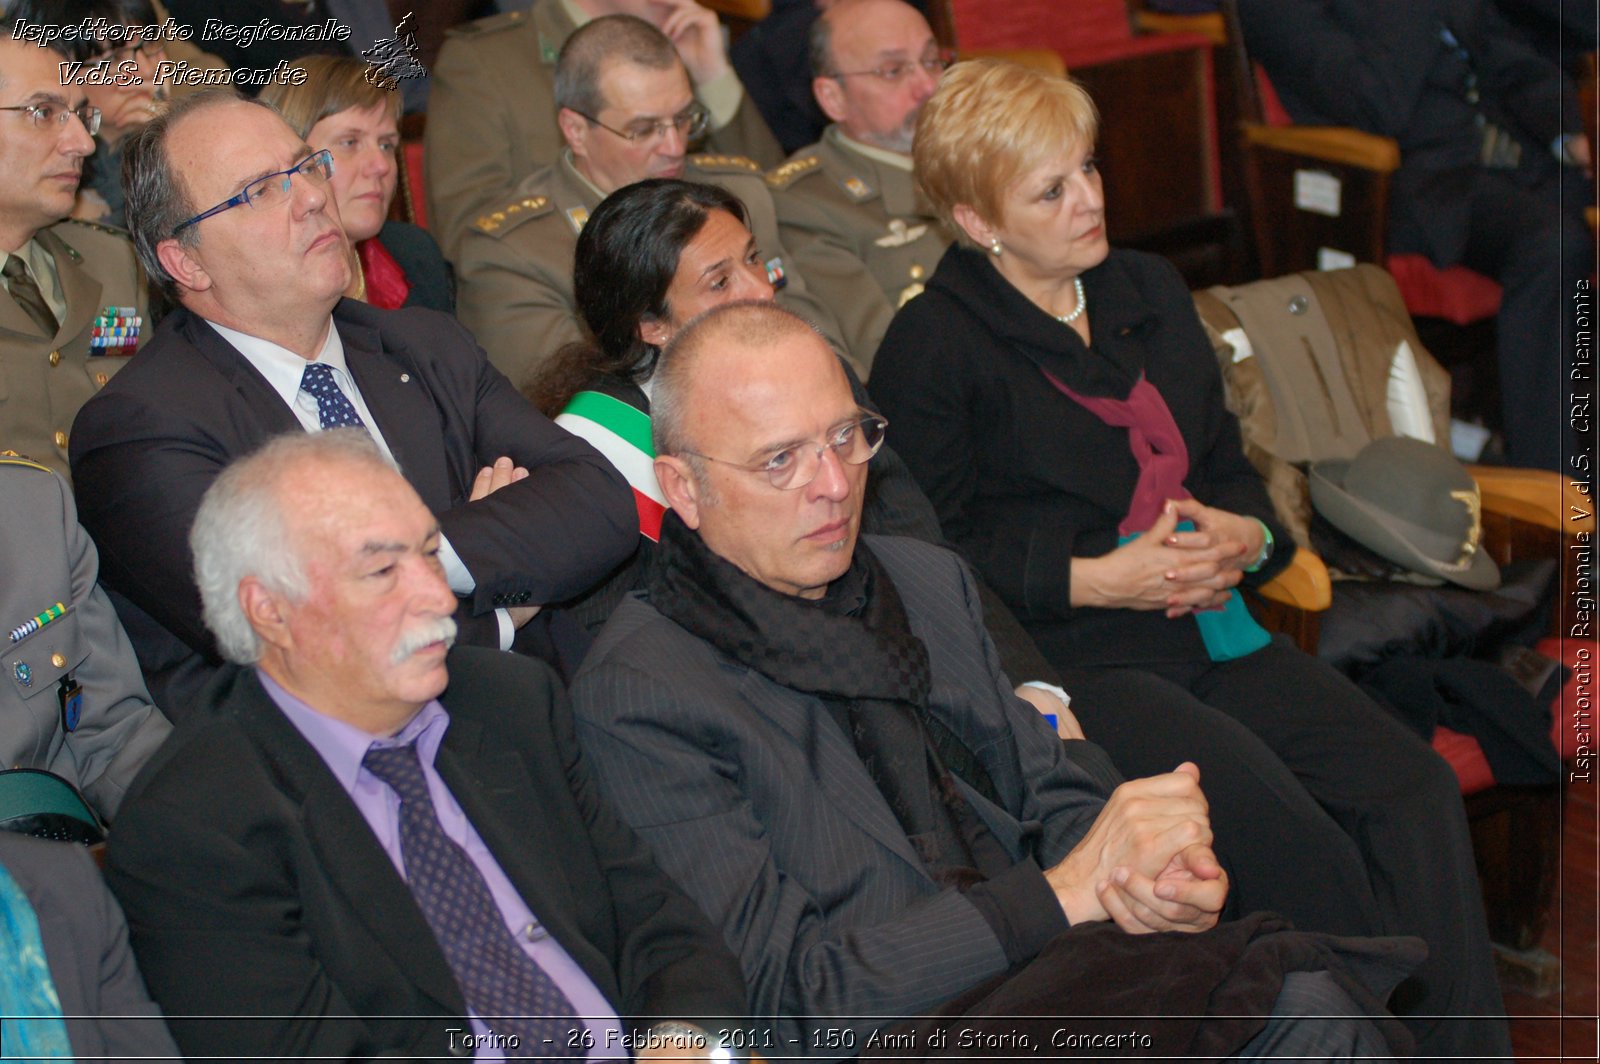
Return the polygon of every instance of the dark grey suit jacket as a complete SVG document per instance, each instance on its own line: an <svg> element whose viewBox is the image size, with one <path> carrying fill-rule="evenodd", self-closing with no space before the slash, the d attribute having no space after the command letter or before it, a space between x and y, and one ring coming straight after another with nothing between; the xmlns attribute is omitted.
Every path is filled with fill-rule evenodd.
<svg viewBox="0 0 1600 1064"><path fill-rule="evenodd" d="M718 924L743 965L756 1014L777 1019L767 1054L843 1055L849 1047L814 1040L815 1024L864 1032L937 1005L1009 966L1001 941L977 908L954 889L941 889L930 877L843 731L818 698L792 691L735 662L661 615L638 593L625 599L597 640L572 689L580 740L613 801L673 875ZM915 540L867 537L903 598L914 631L927 645L932 662L931 712L967 744L993 779L1001 808L967 790L967 796L1014 859L1052 867L1081 839L1119 778L1101 750L1088 742L1063 744L1031 706L1016 698L987 637L972 576L953 553Z"/></svg>
<svg viewBox="0 0 1600 1064"><path fill-rule="evenodd" d="M448 1056L451 1030L468 1031L465 1000L437 940L389 856L326 763L262 690L254 670L233 668L208 688L204 717L179 732L134 785L110 844L107 876L127 912L133 942L153 994L171 1016L178 1043L191 1055L304 1057ZM607 806L577 746L565 700L550 669L534 660L480 648L458 647L449 656L451 683L441 700L452 717L434 764L520 896L634 1030L655 1016L697 1021L745 1015L745 993L736 964L699 911L654 864L643 844Z"/></svg>
<svg viewBox="0 0 1600 1064"><path fill-rule="evenodd" d="M128 929L121 910L106 887L87 849L77 845L0 832L0 862L26 895L35 912L51 976L59 996L71 1048L78 1059L176 1059L178 1050L143 982L128 943Z"/></svg>
<svg viewBox="0 0 1600 1064"><path fill-rule="evenodd" d="M477 582L458 614L464 643L493 644L499 635L492 611L498 607L557 602L584 591L629 556L637 536L637 517L627 483L599 453L537 412L486 359L465 329L447 315L421 309L383 310L345 299L333 311L351 373L405 476L440 522L441 529ZM187 536L204 491L227 464L278 434L302 430L296 416L254 367L201 318L179 309L161 323L153 340L78 414L69 443L81 520L100 548L103 582L111 589L158 704L181 724L193 696L221 661L203 623ZM532 474L478 502L467 502L478 469L504 454Z"/></svg>

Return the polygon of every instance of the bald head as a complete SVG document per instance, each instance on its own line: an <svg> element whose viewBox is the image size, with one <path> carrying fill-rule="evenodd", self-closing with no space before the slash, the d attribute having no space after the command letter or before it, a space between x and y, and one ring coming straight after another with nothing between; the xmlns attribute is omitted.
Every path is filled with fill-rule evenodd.
<svg viewBox="0 0 1600 1064"><path fill-rule="evenodd" d="M698 532L706 547L760 583L780 593L815 599L849 567L857 535L868 460L881 436L866 428L839 359L819 334L803 320L769 303L740 303L720 306L691 321L666 349L655 379L651 410L659 447L654 469L663 494L685 526Z"/></svg>
<svg viewBox="0 0 1600 1064"><path fill-rule="evenodd" d="M695 446L683 438L690 407L704 399L714 403L727 400L726 387L735 380L753 376L782 378L782 367L767 367L772 350L784 341L792 341L811 353L831 372L837 372L847 389L848 383L831 348L809 322L772 302L742 301L713 308L688 322L661 353L653 378L651 411L654 444L658 454L670 454Z"/></svg>
<svg viewBox="0 0 1600 1064"><path fill-rule="evenodd" d="M900 0L840 0L814 22L810 42L814 94L823 112L851 139L891 151L910 153L917 114L936 88L942 67L939 48L928 23L920 12Z"/></svg>

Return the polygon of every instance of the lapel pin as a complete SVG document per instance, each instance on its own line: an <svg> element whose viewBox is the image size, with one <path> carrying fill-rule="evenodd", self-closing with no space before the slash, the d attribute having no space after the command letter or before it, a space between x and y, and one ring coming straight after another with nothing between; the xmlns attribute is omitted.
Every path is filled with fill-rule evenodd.
<svg viewBox="0 0 1600 1064"><path fill-rule="evenodd" d="M400 381L403 383L408 383L410 379L409 373L402 373L400 376Z"/></svg>

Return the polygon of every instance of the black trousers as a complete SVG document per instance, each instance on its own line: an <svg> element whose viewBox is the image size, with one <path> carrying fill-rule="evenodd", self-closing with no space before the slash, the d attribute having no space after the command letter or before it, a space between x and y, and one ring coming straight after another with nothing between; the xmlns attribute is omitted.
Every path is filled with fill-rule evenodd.
<svg viewBox="0 0 1600 1064"><path fill-rule="evenodd" d="M1185 759L1199 765L1219 853L1229 865L1240 911L1275 910L1303 929L1333 933L1417 935L1427 943L1431 956L1390 1002L1416 1038L1418 1055L1510 1056L1509 1036L1504 1022L1450 1022L1449 1016L1492 1017L1503 1013L1465 816L1455 775L1439 756L1335 670L1279 639L1242 659L1127 667L1062 667L1064 683L1087 737L1103 746L1129 778L1170 771Z"/></svg>
<svg viewBox="0 0 1600 1064"><path fill-rule="evenodd" d="M1583 218L1583 205L1593 202L1594 185L1569 166L1545 180L1531 182L1519 174L1483 169L1474 171L1466 185L1470 190L1469 228L1463 250L1435 246L1420 226L1406 222L1398 204L1389 250L1422 253L1441 266L1461 264L1494 278L1503 286L1502 302L1495 326L1502 414L1509 460L1515 465L1573 472L1564 462L1575 446L1567 405L1567 367L1575 341L1573 298L1580 282L1588 279L1595 267L1593 238ZM1575 391L1593 391L1580 383Z"/></svg>
<svg viewBox="0 0 1600 1064"><path fill-rule="evenodd" d="M1107 924L1073 928L1051 940L1033 961L977 985L924 1015L882 1029L855 1044L862 1061L979 1057L984 1059L1077 1058L1384 1060L1397 1056L1384 1030L1393 1024L1372 996L1376 988L1350 970L1343 985L1328 970L1327 963L1343 963L1306 946L1280 942L1263 950L1270 957L1249 956L1237 947L1262 932L1262 920L1249 920L1201 934L1128 935Z"/></svg>

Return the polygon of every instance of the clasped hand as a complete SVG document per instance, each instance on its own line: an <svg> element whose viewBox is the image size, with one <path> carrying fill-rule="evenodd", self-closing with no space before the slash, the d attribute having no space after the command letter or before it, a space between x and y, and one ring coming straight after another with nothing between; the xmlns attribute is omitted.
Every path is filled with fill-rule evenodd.
<svg viewBox="0 0 1600 1064"><path fill-rule="evenodd" d="M1243 568L1259 556L1265 540L1259 524L1253 519L1203 505L1193 498L1167 501L1154 524L1141 535L1100 558L1073 559L1074 604L1149 610L1164 609L1168 618L1183 617L1195 611L1221 608L1242 576ZM1192 521L1194 531L1177 531L1182 520Z"/></svg>
<svg viewBox="0 0 1600 1064"><path fill-rule="evenodd" d="M1071 923L1110 919L1128 933L1207 930L1216 924L1228 892L1228 878L1213 852L1207 802L1200 788L1198 767L1187 761L1171 773L1126 782L1115 790L1085 837L1062 862L1044 873Z"/></svg>

